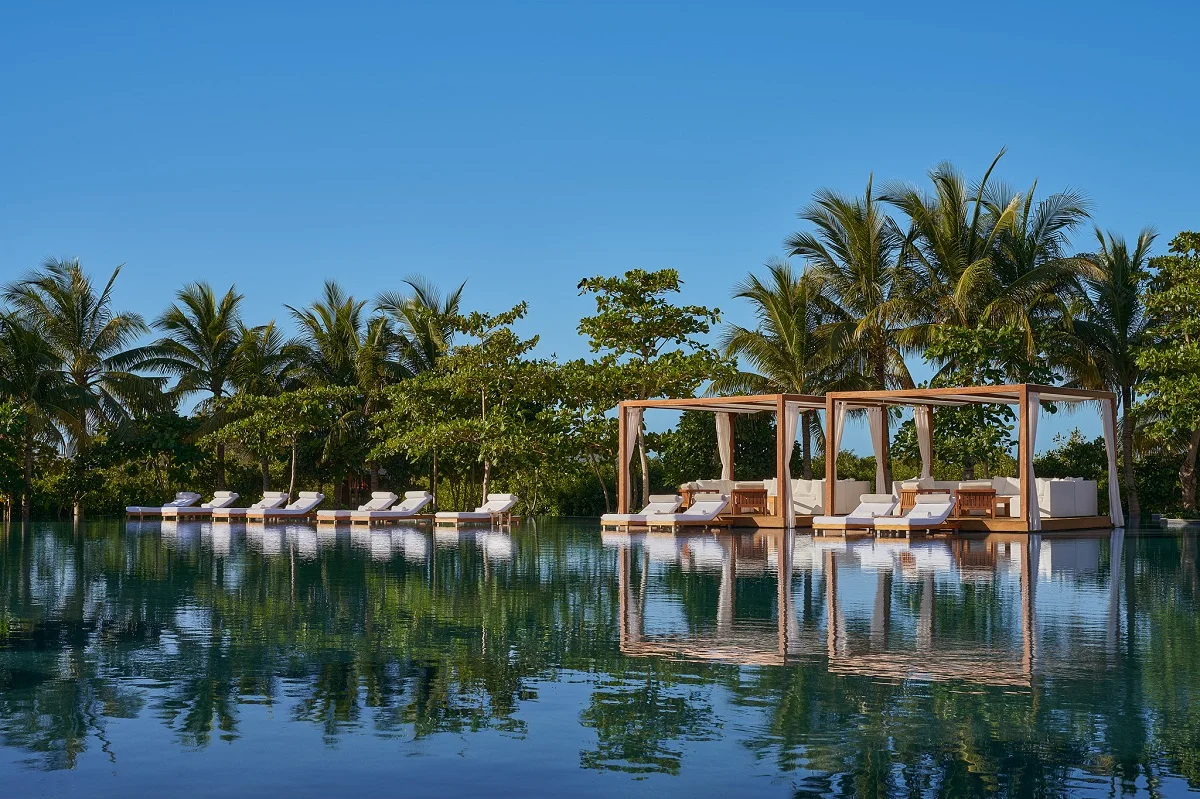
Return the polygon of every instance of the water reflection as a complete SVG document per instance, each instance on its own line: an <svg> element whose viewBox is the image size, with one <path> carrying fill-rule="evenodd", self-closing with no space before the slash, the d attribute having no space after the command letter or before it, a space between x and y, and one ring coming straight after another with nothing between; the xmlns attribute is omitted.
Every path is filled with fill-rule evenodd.
<svg viewBox="0 0 1200 799"><path fill-rule="evenodd" d="M640 790L641 783L588 782L605 772L675 775L645 789L709 793L724 782L743 793L777 793L781 782L795 795L1137 794L1200 787L1200 583L1195 536L997 536L912 542L826 539L788 533L669 535L599 534L590 523L527 524L513 531L431 531L417 527L315 529L308 525L144 521L73 528L48 525L6 531L0 551L0 774L18 788L28 767L51 771L64 791L101 762L171 785L181 758L203 752L221 782L245 771L239 751L283 760L308 731L325 747L311 761L344 781L363 780L361 758L422 754L413 785L466 790L491 763L559 752L549 789Z"/></svg>

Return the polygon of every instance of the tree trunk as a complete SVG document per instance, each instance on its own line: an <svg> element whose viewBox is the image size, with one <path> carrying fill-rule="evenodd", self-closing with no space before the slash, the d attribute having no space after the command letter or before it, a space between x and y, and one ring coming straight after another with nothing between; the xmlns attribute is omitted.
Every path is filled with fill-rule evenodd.
<svg viewBox="0 0 1200 799"><path fill-rule="evenodd" d="M216 449L216 472L215 476L216 490L226 490L225 473L225 445L222 443L218 443Z"/></svg>
<svg viewBox="0 0 1200 799"><path fill-rule="evenodd" d="M369 465L370 483L370 492L373 493L379 491L379 480L380 468L378 464L373 462Z"/></svg>
<svg viewBox="0 0 1200 799"><path fill-rule="evenodd" d="M889 429L890 421L887 407L883 407L881 415L882 438L885 455L882 466L883 470L884 486L892 486L891 472L889 460L886 456L890 439ZM887 389L886 351L879 353L875 369L879 390Z"/></svg>
<svg viewBox="0 0 1200 799"><path fill-rule="evenodd" d="M1130 411L1133 401L1133 387L1125 384L1121 389L1122 419L1121 441L1122 446L1123 471L1129 518L1136 521L1140 516L1140 506L1134 472L1133 445L1133 427L1130 417Z"/></svg>
<svg viewBox="0 0 1200 799"><path fill-rule="evenodd" d="M32 497L31 486L34 463L33 438L31 433L27 433L25 439L23 473L22 502L21 519L23 523L28 523L31 518L31 503Z"/></svg>
<svg viewBox="0 0 1200 799"><path fill-rule="evenodd" d="M489 490L491 464L489 460L485 459L483 462L482 479L482 498L481 505L486 504Z"/></svg>
<svg viewBox="0 0 1200 799"><path fill-rule="evenodd" d="M73 519L76 524L83 520L84 512L84 504L81 498L76 498L73 503Z"/></svg>
<svg viewBox="0 0 1200 799"><path fill-rule="evenodd" d="M288 502L292 502L295 496L297 468L297 444L294 442L291 449L291 456L290 477L288 495Z"/></svg>
<svg viewBox="0 0 1200 799"><path fill-rule="evenodd" d="M1179 473L1180 482L1182 487L1182 502L1184 511L1190 514L1195 513L1197 504L1196 499L1197 482L1196 475L1197 459L1200 452L1200 429L1191 433L1185 459Z"/></svg>
<svg viewBox="0 0 1200 799"><path fill-rule="evenodd" d="M600 463L594 452L589 452L589 460L600 484L603 493L605 506L605 513L611 512L611 502L610 495L607 489L607 485L603 477L600 467Z"/></svg>
<svg viewBox="0 0 1200 799"><path fill-rule="evenodd" d="M812 411L803 411L801 419L802 432L801 439L802 467L802 478L806 480L812 480Z"/></svg>
<svg viewBox="0 0 1200 799"><path fill-rule="evenodd" d="M346 508L350 506L351 498L351 477L348 472L344 477L341 483L340 499L339 503L341 507Z"/></svg>
<svg viewBox="0 0 1200 799"><path fill-rule="evenodd" d="M638 438L639 454L639 462L642 473L641 477L642 489L640 504L644 505L650 495L650 479L648 457L646 445L644 428L639 430Z"/></svg>
<svg viewBox="0 0 1200 799"><path fill-rule="evenodd" d="M270 464L268 458L265 457L261 459L260 466L261 466L262 488L264 494L270 490Z"/></svg>
<svg viewBox="0 0 1200 799"><path fill-rule="evenodd" d="M432 452L432 461L431 484L430 493L433 498L433 503L436 508L437 504L438 484L438 473L437 452L435 447Z"/></svg>

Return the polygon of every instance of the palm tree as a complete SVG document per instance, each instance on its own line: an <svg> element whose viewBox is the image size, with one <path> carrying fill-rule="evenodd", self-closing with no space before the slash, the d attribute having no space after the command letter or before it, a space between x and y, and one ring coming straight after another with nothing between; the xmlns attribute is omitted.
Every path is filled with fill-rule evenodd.
<svg viewBox="0 0 1200 799"><path fill-rule="evenodd" d="M160 371L178 378L172 393L179 400L200 392L207 395L197 406L197 412L210 414L210 427L220 424L224 399L228 397L236 375L241 324L240 309L243 298L232 285L220 299L207 282L190 284L176 294L176 302L154 321L154 326L167 334L150 346L148 356L138 362L140 367ZM216 490L225 490L225 444L218 444L216 450Z"/></svg>
<svg viewBox="0 0 1200 799"><path fill-rule="evenodd" d="M275 397L283 392L295 363L296 345L284 339L283 335L273 321L265 325L256 327L238 326L238 345L235 352L231 381L238 396ZM270 491L270 459L264 455L260 459L263 492Z"/></svg>
<svg viewBox="0 0 1200 799"><path fill-rule="evenodd" d="M307 385L350 387L357 388L363 398L363 404L343 414L335 430L327 440L325 455L327 459L335 449L351 440L360 422L370 418L386 386L404 376L404 371L394 358L395 338L387 319L381 316L364 319L365 302L346 294L335 281L326 281L321 299L302 310L286 305L301 329L296 368L297 377ZM378 490L379 464L372 461L369 465L371 491ZM349 473L343 487L342 504L349 504Z"/></svg>
<svg viewBox="0 0 1200 799"><path fill-rule="evenodd" d="M63 443L59 425L69 429L78 424L83 409L79 390L61 369L61 359L39 331L17 313L0 314L0 397L7 397L16 403L24 417L22 436L22 521L28 522L31 516L32 486L35 448L38 439L48 440L58 445Z"/></svg>
<svg viewBox="0 0 1200 799"><path fill-rule="evenodd" d="M403 281L412 291L412 295L384 292L376 299L376 309L391 318L394 324L397 357L402 367L409 377L434 370L441 359L449 352L460 315L461 300L465 281L444 298L432 284L417 275ZM433 449L431 460L430 491L436 498L438 479L437 449ZM607 492L602 480L602 488Z"/></svg>
<svg viewBox="0 0 1200 799"><path fill-rule="evenodd" d="M43 338L60 363L60 368L87 406L76 415L77 423L66 430L68 451L77 456L85 452L99 424L127 419L131 411L149 408L161 404L162 381L135 374L133 370L146 351L132 346L148 329L140 315L113 311L111 305L113 286L121 268L117 267L101 290L97 291L78 260L65 261L50 259L44 263L41 270L5 288L4 298ZM82 516L82 497L74 498L74 512L77 519Z"/></svg>
<svg viewBox="0 0 1200 799"><path fill-rule="evenodd" d="M1096 229L1095 233L1099 249L1096 253L1080 256L1094 268L1082 280L1086 291L1081 317L1074 321L1075 340L1091 365L1090 369L1076 370L1075 379L1088 387L1109 389L1118 395L1121 408L1121 442L1124 478L1129 517L1136 518L1141 514L1133 469L1133 423L1131 416L1137 386L1144 375L1136 362L1135 353L1146 335L1150 320L1144 305L1144 286L1149 277L1148 262L1150 249L1157 235L1151 227L1143 229L1131 251L1123 237Z"/></svg>
<svg viewBox="0 0 1200 799"><path fill-rule="evenodd" d="M398 360L408 374L413 375L432 370L450 348L458 318L465 281L444 298L432 284L417 275L403 281L413 292L407 295L393 292L382 293L376 300L376 309L391 318L394 324Z"/></svg>
<svg viewBox="0 0 1200 799"><path fill-rule="evenodd" d="M715 394L772 393L821 394L838 386L840 361L828 359L821 328L825 318L819 306L816 287L811 276L795 274L787 260L773 260L767 264L768 276L765 282L756 275L750 275L735 287L733 297L747 300L753 305L757 326L753 329L730 324L722 333L721 344L727 356L739 358L739 366L749 366L713 382L710 391ZM813 411L803 411L800 426L803 478L812 478L811 444L814 433L820 434Z"/></svg>
<svg viewBox="0 0 1200 799"><path fill-rule="evenodd" d="M828 190L818 191L812 203L798 216L816 227L815 232L797 232L784 243L789 255L803 256L810 264L817 302L825 321L819 330L828 358L841 360L848 377L855 374L860 388L913 387L913 382L902 356L907 333L903 325L910 312L906 303L914 280L898 258L903 237L891 218L885 214L869 180L863 197L850 198ZM884 440L888 438L888 418L884 416ZM889 470L884 463L885 481L890 482Z"/></svg>

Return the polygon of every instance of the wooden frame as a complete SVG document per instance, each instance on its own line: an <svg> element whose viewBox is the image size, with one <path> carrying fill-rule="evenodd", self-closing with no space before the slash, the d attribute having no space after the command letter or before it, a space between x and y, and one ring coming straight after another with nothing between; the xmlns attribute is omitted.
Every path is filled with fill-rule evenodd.
<svg viewBox="0 0 1200 799"><path fill-rule="evenodd" d="M786 494L790 498L790 486L785 487L778 481L789 467L785 457L786 443L782 434L788 405L798 405L802 411L818 410L825 406L824 398L810 395L790 394L768 394L694 398L631 400L620 402L617 408L618 422L617 513L630 513L631 476L630 465L633 454L627 450L627 409L634 408L687 411L692 410L738 414L774 412L777 418L776 437L776 474L779 494L772 515L774 526L786 526L787 504L780 500ZM753 517L742 517L746 521Z"/></svg>
<svg viewBox="0 0 1200 799"><path fill-rule="evenodd" d="M1111 392L1049 386L1037 384L1012 384L999 386L977 386L957 388L916 388L912 389L834 392L825 395L826 417L826 441L833 441L835 411L839 405L855 410L874 407L909 406L958 406L970 404L1006 404L1018 406L1018 471L1020 479L1020 515L1015 519L1007 519L1007 523L1019 522L1021 529L1028 531L1030 523L1031 492L1035 489L1028 478L1034 451L1034 443L1029 434L1030 415L1028 409L1031 394L1038 394L1040 402L1111 402L1115 428L1115 395ZM836 453L826 453L826 485L825 508L833 508L836 496ZM1086 522L1094 528L1097 519L1112 519L1098 516L1081 518L1081 523ZM887 456L887 441L883 452Z"/></svg>

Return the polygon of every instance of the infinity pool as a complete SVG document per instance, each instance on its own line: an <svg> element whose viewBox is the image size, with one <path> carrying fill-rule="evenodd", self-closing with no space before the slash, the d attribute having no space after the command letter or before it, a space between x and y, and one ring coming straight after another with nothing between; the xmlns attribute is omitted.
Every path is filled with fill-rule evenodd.
<svg viewBox="0 0 1200 799"><path fill-rule="evenodd" d="M13 526L0 542L0 796L481 796L738 795L770 796L1181 795L1200 790L1200 576L1195 535L1107 533L1081 537L1011 536L904 543L845 542L792 534L603 536L593 521L543 520L505 532L446 533L406 527L332 532L298 525L220 527L201 522Z"/></svg>

